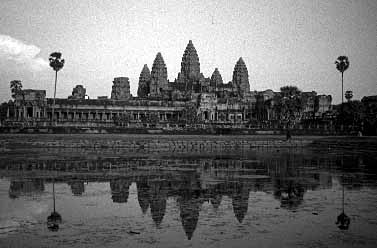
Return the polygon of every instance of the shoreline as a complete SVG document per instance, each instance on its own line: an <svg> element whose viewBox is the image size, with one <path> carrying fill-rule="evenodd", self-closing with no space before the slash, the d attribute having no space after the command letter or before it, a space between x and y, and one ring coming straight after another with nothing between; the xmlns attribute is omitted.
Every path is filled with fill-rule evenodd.
<svg viewBox="0 0 377 248"><path fill-rule="evenodd" d="M143 150L147 152L155 152L162 151L166 152L183 151L194 151L198 152L203 151L235 149L247 149L261 147L281 148L285 147L290 148L299 147L332 148L361 149L366 150L377 151L377 136L362 137L348 136L309 136L311 135L293 136L288 142L285 135L198 135L194 134L190 135L145 134L18 134L0 134L0 151L8 151L20 149L41 148L85 148L108 149Z"/></svg>

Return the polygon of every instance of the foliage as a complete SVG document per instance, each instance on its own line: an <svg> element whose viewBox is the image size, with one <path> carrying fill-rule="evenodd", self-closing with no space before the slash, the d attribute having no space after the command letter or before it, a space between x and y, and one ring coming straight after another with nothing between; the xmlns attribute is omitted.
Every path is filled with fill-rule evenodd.
<svg viewBox="0 0 377 248"><path fill-rule="evenodd" d="M19 80L12 80L10 83L10 87L12 95L12 98L15 99L17 95L24 93L22 91L22 86L23 88L21 81Z"/></svg>
<svg viewBox="0 0 377 248"><path fill-rule="evenodd" d="M301 93L301 91L295 86L285 86L280 88L281 94L276 100L277 102L276 107L277 105L277 110L279 117L280 120L286 121L289 126L290 122L295 121L299 116L300 115L303 108Z"/></svg>
<svg viewBox="0 0 377 248"><path fill-rule="evenodd" d="M55 52L50 54L49 60L50 64L49 62L50 67L52 67L56 72L63 68L65 61L65 60L61 58L62 56L63 55L59 52Z"/></svg>
<svg viewBox="0 0 377 248"><path fill-rule="evenodd" d="M348 100L346 101L350 101L353 97L353 92L349 90L348 89L345 93L345 98Z"/></svg>
<svg viewBox="0 0 377 248"><path fill-rule="evenodd" d="M340 113L337 118L337 122L340 124L347 126L360 126L361 123L364 118L364 108L363 104L359 101L350 101L340 106Z"/></svg>
<svg viewBox="0 0 377 248"><path fill-rule="evenodd" d="M295 97L299 95L301 95L301 91L295 86L284 86L280 88L280 90L282 97L286 97L290 98Z"/></svg>
<svg viewBox="0 0 377 248"><path fill-rule="evenodd" d="M377 135L377 96L374 96L370 97L363 97L362 101L364 108L363 124L363 128L365 133L371 135Z"/></svg>
<svg viewBox="0 0 377 248"><path fill-rule="evenodd" d="M354 100L356 101L349 101L345 103L334 106L338 113L336 120L336 124L339 128L339 126L343 126L345 131L363 131L363 134L368 135L377 135L377 101L369 101L371 102L363 101Z"/></svg>
<svg viewBox="0 0 377 248"><path fill-rule="evenodd" d="M342 73L347 70L350 64L350 63L347 56L339 56L335 62L336 66L337 69Z"/></svg>

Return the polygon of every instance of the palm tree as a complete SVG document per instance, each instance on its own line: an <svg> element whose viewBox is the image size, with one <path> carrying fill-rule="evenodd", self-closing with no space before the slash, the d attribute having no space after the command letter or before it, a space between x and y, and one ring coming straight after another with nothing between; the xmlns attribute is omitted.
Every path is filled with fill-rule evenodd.
<svg viewBox="0 0 377 248"><path fill-rule="evenodd" d="M62 56L63 55L59 52L53 52L55 53L51 53L49 58L50 64L49 62L50 67L52 67L55 72L55 77L54 96L53 100L52 117L52 121L54 117L55 100L56 96L57 72L63 68L65 60L61 58Z"/></svg>
<svg viewBox="0 0 377 248"><path fill-rule="evenodd" d="M345 98L346 98L348 102L353 98L353 92L351 90L347 90L345 93Z"/></svg>
<svg viewBox="0 0 377 248"><path fill-rule="evenodd" d="M337 69L341 72L342 78L342 110L343 108L343 78L343 74L348 68L349 67L350 63L347 56L339 56L335 62L336 66Z"/></svg>

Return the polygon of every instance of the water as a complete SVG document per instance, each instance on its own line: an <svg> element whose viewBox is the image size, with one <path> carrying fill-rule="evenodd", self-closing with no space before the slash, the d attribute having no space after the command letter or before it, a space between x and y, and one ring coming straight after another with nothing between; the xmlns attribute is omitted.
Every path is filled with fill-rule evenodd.
<svg viewBox="0 0 377 248"><path fill-rule="evenodd" d="M377 247L377 180L376 155L371 152L306 148L265 148L213 151L149 152L145 150L131 151L124 149L70 149L44 148L24 149L19 148L1 152L0 160L0 247L211 247ZM351 219L347 230L339 229L336 221L343 208L343 190L344 194L344 212ZM53 211L53 186L55 194L56 211L61 217L61 222L48 220Z"/></svg>

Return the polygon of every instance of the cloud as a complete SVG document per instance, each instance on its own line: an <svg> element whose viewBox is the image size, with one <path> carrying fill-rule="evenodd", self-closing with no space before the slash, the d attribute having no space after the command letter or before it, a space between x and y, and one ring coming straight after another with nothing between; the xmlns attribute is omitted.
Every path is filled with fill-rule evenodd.
<svg viewBox="0 0 377 248"><path fill-rule="evenodd" d="M40 52L40 48L34 45L30 45L9 36L0 34L0 58L2 58L16 62L17 64L21 64L27 66L29 70L36 71L40 71L45 69L49 67L48 61L42 58L37 56Z"/></svg>

